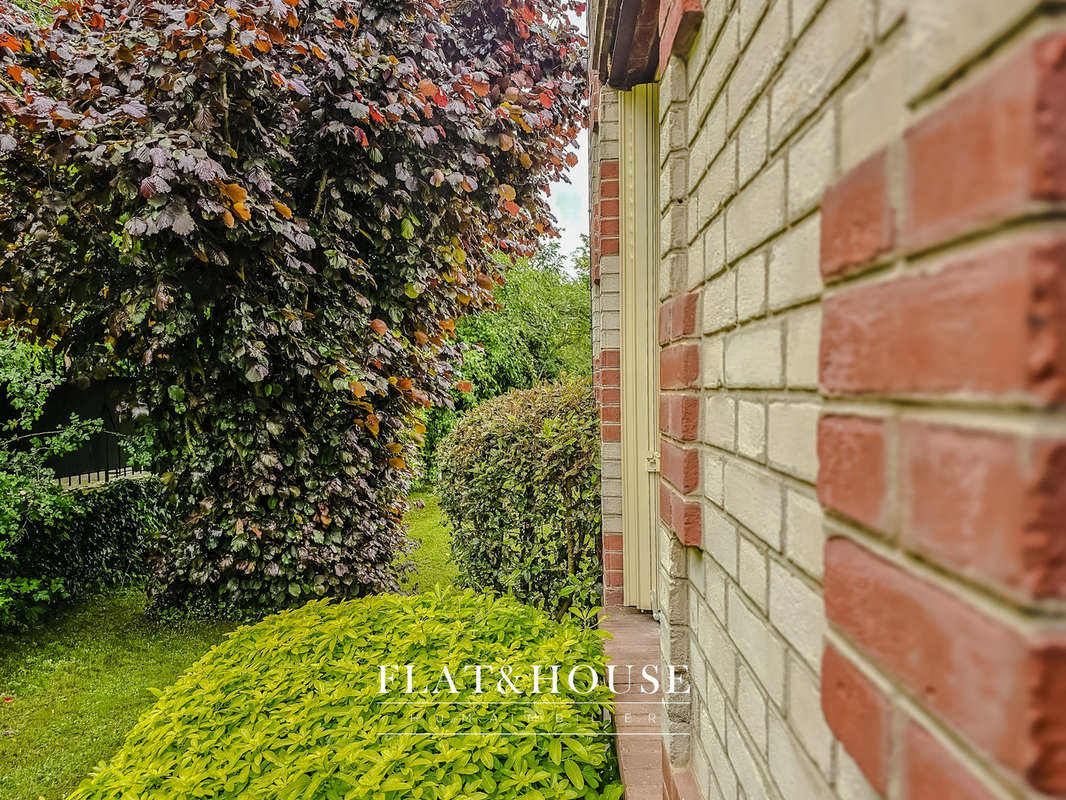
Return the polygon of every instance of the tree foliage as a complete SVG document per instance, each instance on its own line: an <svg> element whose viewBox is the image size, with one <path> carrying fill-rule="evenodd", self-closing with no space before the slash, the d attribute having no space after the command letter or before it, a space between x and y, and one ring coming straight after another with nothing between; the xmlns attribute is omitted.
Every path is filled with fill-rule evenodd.
<svg viewBox="0 0 1066 800"><path fill-rule="evenodd" d="M499 276L494 253L526 254L552 223L543 191L572 161L586 93L582 38L566 20L572 0L64 0L47 30L11 6L0 11L0 242L0 312L42 339L54 337L78 374L98 376L132 364L128 411L150 416L160 448L155 465L177 498L181 518L160 561L158 603L192 599L217 607L277 606L328 593L345 595L396 587L398 558L407 546L400 520L418 428L410 425L413 410L446 400L452 387L455 320L489 305Z"/></svg>
<svg viewBox="0 0 1066 800"><path fill-rule="evenodd" d="M430 476L434 474L436 445L453 427L461 413L486 400L516 389L529 388L539 383L555 381L566 375L572 377L591 377L591 299L588 287L588 246L577 253L568 264L556 241L544 241L531 258L518 257L508 263L504 283L495 293L499 307L493 311L462 319L457 326L457 339L464 348L462 365L459 370L463 382L453 392L453 406L435 406L428 415L426 438L422 451L423 464Z"/></svg>

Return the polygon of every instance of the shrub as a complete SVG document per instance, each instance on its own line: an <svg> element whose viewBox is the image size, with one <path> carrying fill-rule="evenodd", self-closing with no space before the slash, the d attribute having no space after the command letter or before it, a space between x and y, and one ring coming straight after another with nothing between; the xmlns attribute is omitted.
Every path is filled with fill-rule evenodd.
<svg viewBox="0 0 1066 800"><path fill-rule="evenodd" d="M376 800L513 798L619 798L622 794L604 712L609 707L610 693L602 683L589 694L574 693L563 678L559 694L529 694L531 665L561 664L564 677L571 665L588 664L603 674L605 657L597 633L554 622L540 612L511 600L451 590L412 596L382 595L344 602L315 601L240 629L189 669L134 726L121 750L73 793L69 800L105 800L134 797L278 798L372 798ZM487 677L481 695L474 691L472 670L460 671L466 664L511 665L523 695L496 692ZM433 685L447 665L458 692L407 695L404 665L411 664L416 688ZM401 665L382 695L380 665ZM588 685L587 677L576 682L580 691Z"/></svg>
<svg viewBox="0 0 1066 800"><path fill-rule="evenodd" d="M468 412L439 446L441 507L454 530L452 549L460 571L459 584L483 590L504 591L559 616L572 606L587 611L599 604L599 581L602 573L599 541L600 517L599 417L593 393L587 382L571 382L515 391L487 401Z"/></svg>
<svg viewBox="0 0 1066 800"><path fill-rule="evenodd" d="M155 538L169 519L161 484L155 478L122 479L92 487L61 490L61 495L69 499L64 513L53 516L47 521L28 523L9 546L6 558L0 562L0 628L20 627L37 622L55 603L82 596L96 590L143 581L148 575L147 556Z"/></svg>
<svg viewBox="0 0 1066 800"><path fill-rule="evenodd" d="M157 605L196 603L238 609L298 605L319 594L350 595L397 587L407 542L401 520L419 433L413 411L448 399L452 387L455 319L488 306L498 277L496 252L527 254L552 224L545 191L577 159L571 148L585 120L584 39L567 20L574 0L228 0L225 4L179 0L90 0L58 4L46 32L8 4L0 4L0 65L7 87L0 105L0 316L57 345L79 376L102 377L124 369L128 382L127 410L152 419L159 449L152 471L166 478L180 512L158 575Z"/></svg>

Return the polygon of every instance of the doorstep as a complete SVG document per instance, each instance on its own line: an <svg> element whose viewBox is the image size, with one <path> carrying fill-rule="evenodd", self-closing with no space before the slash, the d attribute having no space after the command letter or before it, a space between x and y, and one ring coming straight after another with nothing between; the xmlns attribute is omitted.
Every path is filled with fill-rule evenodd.
<svg viewBox="0 0 1066 800"><path fill-rule="evenodd" d="M600 626L614 637L604 642L609 664L619 665L615 678L616 691L614 721L616 747L619 758L626 800L661 800L664 795L661 722L662 704L661 690L654 694L640 694L642 666L647 664L660 665L659 625L650 614L629 607L609 606L604 610ZM631 686L624 665L634 665Z"/></svg>

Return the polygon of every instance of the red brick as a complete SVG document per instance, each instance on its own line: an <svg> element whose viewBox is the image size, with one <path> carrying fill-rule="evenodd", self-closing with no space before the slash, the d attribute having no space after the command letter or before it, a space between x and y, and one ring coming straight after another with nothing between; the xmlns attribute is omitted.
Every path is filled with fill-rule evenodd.
<svg viewBox="0 0 1066 800"><path fill-rule="evenodd" d="M697 315L700 292L693 292L670 301L671 309L670 319L671 325L671 338L676 339L694 334L696 330Z"/></svg>
<svg viewBox="0 0 1066 800"><path fill-rule="evenodd" d="M619 217L619 201L616 199L602 199L599 203L600 212L599 216L604 219L615 217Z"/></svg>
<svg viewBox="0 0 1066 800"><path fill-rule="evenodd" d="M700 503L686 501L675 495L674 502L674 507L672 511L672 529L682 543L688 546L701 547L702 533L702 509Z"/></svg>
<svg viewBox="0 0 1066 800"><path fill-rule="evenodd" d="M620 587L608 587L605 583L604 602L605 605L621 605L624 600L624 590Z"/></svg>
<svg viewBox="0 0 1066 800"><path fill-rule="evenodd" d="M928 732L912 720L907 726L904 736L904 762L901 800L995 800L994 796Z"/></svg>
<svg viewBox="0 0 1066 800"><path fill-rule="evenodd" d="M820 362L821 384L828 394L971 392L996 395L1025 393L1035 400L1050 403L1066 400L1066 240L1043 234L1018 234L952 258L946 266L931 274L910 274L891 280L867 284L832 295L824 304Z"/></svg>
<svg viewBox="0 0 1066 800"><path fill-rule="evenodd" d="M834 733L877 791L884 795L887 786L892 712L888 698L851 661L832 645L827 645L823 655L821 675L821 700L824 717Z"/></svg>
<svg viewBox="0 0 1066 800"><path fill-rule="evenodd" d="M601 180L608 179L618 179L619 175L619 162L614 159L609 160L600 160L600 176Z"/></svg>
<svg viewBox="0 0 1066 800"><path fill-rule="evenodd" d="M599 380L601 385L606 388L615 387L620 387L620 369L605 369L607 368L601 370Z"/></svg>
<svg viewBox="0 0 1066 800"><path fill-rule="evenodd" d="M600 402L607 405L620 403L620 389L604 387L600 389Z"/></svg>
<svg viewBox="0 0 1066 800"><path fill-rule="evenodd" d="M670 342L672 337L672 322L671 318L673 307L673 301L669 301L661 305L658 316L658 342L660 346L664 346Z"/></svg>
<svg viewBox="0 0 1066 800"><path fill-rule="evenodd" d="M621 552L604 552L604 566L606 570L621 570L623 555Z"/></svg>
<svg viewBox="0 0 1066 800"><path fill-rule="evenodd" d="M661 475L683 494L690 494L698 488L700 481L700 465L699 454L697 450L678 447L669 440L660 439L661 469Z"/></svg>
<svg viewBox="0 0 1066 800"><path fill-rule="evenodd" d="M600 186L600 192L601 198L617 198L619 195L619 185L618 180L602 180Z"/></svg>
<svg viewBox="0 0 1066 800"><path fill-rule="evenodd" d="M889 198L886 169L886 154L881 151L860 164L836 184L827 190L823 199L821 227L821 272L827 280L843 275L854 268L869 263L893 248L895 236L894 215Z"/></svg>
<svg viewBox="0 0 1066 800"><path fill-rule="evenodd" d="M612 424L601 424L601 441L606 442L621 442L621 425L610 423Z"/></svg>
<svg viewBox="0 0 1066 800"><path fill-rule="evenodd" d="M673 495L664 483L660 480L659 485L659 503L660 519L668 527L672 527L672 510L673 512L672 499Z"/></svg>
<svg viewBox="0 0 1066 800"><path fill-rule="evenodd" d="M881 420L854 416L828 415L819 419L818 432L819 471L817 485L818 498L823 506L853 519L873 529L887 531L889 527L889 516L887 466L887 450L885 438L885 423Z"/></svg>
<svg viewBox="0 0 1066 800"><path fill-rule="evenodd" d="M698 386L700 366L699 345L695 344L677 344L662 350L660 357L660 387L664 389L677 389L694 388Z"/></svg>
<svg viewBox="0 0 1066 800"><path fill-rule="evenodd" d="M864 650L881 668L908 687L911 693L946 723L1009 768L1023 776L1034 789L1057 796L1066 793L1066 638L1023 634L987 616L957 596L886 561L849 539L834 536L826 544L824 595L828 619Z"/></svg>
<svg viewBox="0 0 1066 800"><path fill-rule="evenodd" d="M606 237L602 239L601 246L601 250L602 254L607 256L618 255L619 251L619 239L616 237Z"/></svg>
<svg viewBox="0 0 1066 800"><path fill-rule="evenodd" d="M620 406L614 405L601 407L600 412L602 422L612 422L621 423L621 411Z"/></svg>
<svg viewBox="0 0 1066 800"><path fill-rule="evenodd" d="M700 401L697 395L672 395L662 394L660 398L660 430L675 439L683 441L695 441L699 435Z"/></svg>
<svg viewBox="0 0 1066 800"><path fill-rule="evenodd" d="M697 33L703 18L703 0L664 0L658 4L659 24L658 61L656 75L661 76L665 70L671 56L675 54L682 56L687 54Z"/></svg>
<svg viewBox="0 0 1066 800"><path fill-rule="evenodd" d="M1057 34L1029 44L934 113L919 121L906 135L907 206L904 238L908 248L930 245L1025 211L1032 202L1066 199L1066 36Z"/></svg>
<svg viewBox="0 0 1066 800"><path fill-rule="evenodd" d="M602 236L619 236L619 220L616 218L605 218L600 220L600 228Z"/></svg>
<svg viewBox="0 0 1066 800"><path fill-rule="evenodd" d="M623 544L622 543L622 535L617 533L605 533L603 536L603 547L605 552L621 552Z"/></svg>
<svg viewBox="0 0 1066 800"><path fill-rule="evenodd" d="M1066 441L1028 441L1005 435L911 422L903 426L901 452L903 468L903 544L912 551L970 576L1013 589L1028 597L1066 597Z"/></svg>
<svg viewBox="0 0 1066 800"><path fill-rule="evenodd" d="M599 359L601 364L606 367L618 367L620 364L620 350L616 348L609 349L604 349L600 351Z"/></svg>

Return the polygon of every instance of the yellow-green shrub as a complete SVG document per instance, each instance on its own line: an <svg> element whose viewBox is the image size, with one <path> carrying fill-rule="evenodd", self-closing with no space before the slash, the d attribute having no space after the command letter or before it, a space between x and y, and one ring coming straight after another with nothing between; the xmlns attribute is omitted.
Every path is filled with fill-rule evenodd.
<svg viewBox="0 0 1066 800"><path fill-rule="evenodd" d="M340 603L316 601L239 630L188 670L137 723L119 753L72 793L71 800L122 798L239 798L243 800L299 798L365 798L369 800L516 798L617 800L621 794L608 726L603 720L611 695L602 685L586 695L571 691L564 677L573 665L588 664L604 674L604 654L598 633L555 622L541 612L512 600L451 590L412 596L381 595ZM474 694L471 671L460 682L460 664L506 664L528 673L534 664L561 664L560 694ZM446 664L452 670L459 693L405 695L405 664L415 664L416 688L432 683ZM387 694L381 694L380 665L401 665Z"/></svg>

